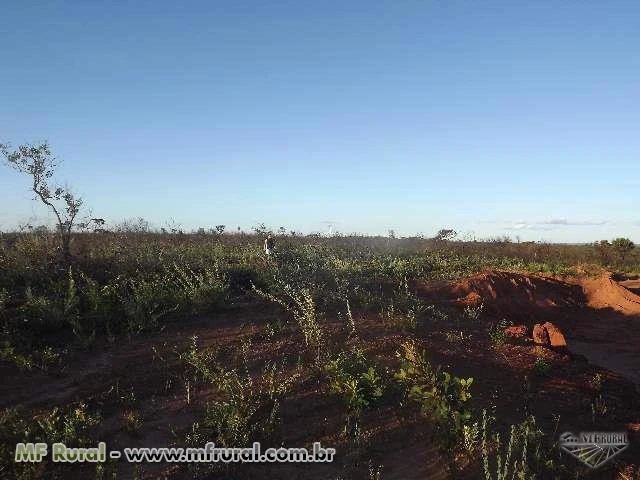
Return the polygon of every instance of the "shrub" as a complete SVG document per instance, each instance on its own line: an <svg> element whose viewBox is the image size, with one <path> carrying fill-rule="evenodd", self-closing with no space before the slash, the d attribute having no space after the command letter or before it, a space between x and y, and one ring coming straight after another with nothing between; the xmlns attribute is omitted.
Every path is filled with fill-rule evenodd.
<svg viewBox="0 0 640 480"><path fill-rule="evenodd" d="M484 308L484 304L479 304L481 305L475 306L466 305L463 311L464 317L468 319L473 321L477 321L480 317Z"/></svg>
<svg viewBox="0 0 640 480"><path fill-rule="evenodd" d="M278 281L277 285L280 291L280 296L263 291L252 285L253 291L261 297L272 302L280 305L288 311L292 313L302 333L304 340L306 346L315 348L317 350L316 361L319 361L321 355L322 335L322 330L319 323L315 303L309 288L296 288L288 284Z"/></svg>
<svg viewBox="0 0 640 480"><path fill-rule="evenodd" d="M57 331L64 325L64 315L61 306L47 296L34 294L30 286L25 289L25 300L18 310L18 314L26 325L35 333L43 333Z"/></svg>
<svg viewBox="0 0 640 480"><path fill-rule="evenodd" d="M507 320L503 319L492 326L489 330L489 336L492 343L494 347L498 347L503 345L507 341L507 336L504 330L511 325Z"/></svg>
<svg viewBox="0 0 640 480"><path fill-rule="evenodd" d="M331 393L342 395L349 413L359 414L364 409L375 405L383 395L385 388L382 378L375 366L369 364L362 351L343 351L335 358L327 362L325 369L329 377Z"/></svg>
<svg viewBox="0 0 640 480"><path fill-rule="evenodd" d="M535 375L541 377L546 376L550 371L553 365L549 361L543 358L537 358L534 367L534 371Z"/></svg>
<svg viewBox="0 0 640 480"><path fill-rule="evenodd" d="M50 445L57 442L61 442L73 447L83 447L96 446L93 429L100 423L100 416L89 411L87 405L81 403L64 408L55 407L49 411L33 417L23 415L18 409L5 409L0 412L0 470L3 478L14 478L28 480L36 478L66 478L65 474L67 465L48 462L34 463L14 462L15 443L40 442Z"/></svg>
<svg viewBox="0 0 640 480"><path fill-rule="evenodd" d="M434 421L437 431L445 449L450 452L460 441L464 434L464 425L468 423L471 417L469 406L471 397L470 388L474 378L463 379L453 376L449 373L442 371L440 367L433 367L423 352L418 352L414 342L404 342L397 353L401 366L395 377L406 389L409 398L418 404L423 414Z"/></svg>
<svg viewBox="0 0 640 480"><path fill-rule="evenodd" d="M491 439L494 444L494 449L491 453L487 436L487 417L486 410L483 410L481 444L484 474L485 480L499 480L516 479L525 480L529 479L534 480L536 477L529 467L528 462L528 448L537 446L531 444L540 440L541 432L535 428L535 419L531 416L520 425L511 425L509 440L506 446L502 444L500 433L494 433ZM490 458L495 455L495 459Z"/></svg>
<svg viewBox="0 0 640 480"><path fill-rule="evenodd" d="M290 390L297 379L297 374L289 376L284 373L284 364L268 363L264 368L261 375L256 382L248 372L241 373L235 369L226 369L217 359L217 351L210 349L199 349L197 343L195 336L189 349L181 354L180 358L187 368L187 379L194 379L193 386L203 384L215 388L219 400L206 403L204 415L193 427L187 439L190 445L196 445L195 441L202 438L215 438L217 443L225 447L236 447L249 446L249 441L258 436L267 437L272 434L279 419L278 412L280 403L285 394Z"/></svg>

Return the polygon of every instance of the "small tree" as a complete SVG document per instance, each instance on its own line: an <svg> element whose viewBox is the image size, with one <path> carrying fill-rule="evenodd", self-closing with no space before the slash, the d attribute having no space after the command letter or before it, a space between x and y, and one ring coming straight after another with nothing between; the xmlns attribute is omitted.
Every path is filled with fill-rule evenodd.
<svg viewBox="0 0 640 480"><path fill-rule="evenodd" d="M9 165L16 170L29 176L32 182L31 189L40 200L55 214L57 221L57 231L59 235L61 248L65 260L70 259L70 243L73 226L82 205L83 201L67 189L59 186L52 190L48 183L53 174L56 166L56 160L52 155L49 145L45 142L38 145L24 144L14 150L7 144L0 144L0 151Z"/></svg>
<svg viewBox="0 0 640 480"><path fill-rule="evenodd" d="M609 263L610 258L610 254L612 246L608 240L603 240L594 242L594 248L599 256L602 264L605 265Z"/></svg>
<svg viewBox="0 0 640 480"><path fill-rule="evenodd" d="M106 232L106 229L104 228L105 224L106 223L104 219L100 218L92 218L90 222L94 224L94 233L102 233Z"/></svg>
<svg viewBox="0 0 640 480"><path fill-rule="evenodd" d="M456 231L452 229L440 229L434 238L435 242L444 242L453 240L457 235Z"/></svg>
<svg viewBox="0 0 640 480"><path fill-rule="evenodd" d="M617 238L612 241L611 245L616 252L619 257L621 262L624 262L627 256L635 247L634 243L630 239L626 238Z"/></svg>
<svg viewBox="0 0 640 480"><path fill-rule="evenodd" d="M254 233L259 236L263 236L271 232L269 231L264 223L260 223L258 226L254 226L253 229Z"/></svg>

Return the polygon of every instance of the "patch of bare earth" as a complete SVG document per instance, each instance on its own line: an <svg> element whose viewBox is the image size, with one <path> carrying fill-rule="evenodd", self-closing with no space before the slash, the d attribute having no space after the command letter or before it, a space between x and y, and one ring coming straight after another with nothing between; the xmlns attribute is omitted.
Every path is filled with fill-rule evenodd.
<svg viewBox="0 0 640 480"><path fill-rule="evenodd" d="M530 334L534 325L551 322L560 328L567 340L567 348L562 351L536 346L531 342L514 342L499 348L500 356L495 358L485 349L486 359L477 358L483 348L472 348L471 358L463 372L477 372L481 396L490 394L493 387L508 416L516 415L525 406L546 424L548 432L554 423L553 415L560 415L557 432L594 430L629 431L631 446L617 458L618 462L630 462L625 471L639 472L640 443L640 299L635 290L638 280L617 282L611 273L595 278L565 278L525 273L490 271L434 289L426 285L420 286L424 296L443 305L484 305L488 320L495 322L504 319L516 325L524 325ZM594 423L591 405L594 396L593 377L599 373L604 380L602 391L608 412ZM553 366L548 376L537 378L533 374L535 360L541 356L552 362ZM635 476L617 476L620 463L613 462L609 468L590 474L589 478L640 478ZM450 363L460 369L466 361L465 356L455 352ZM525 386L525 375L530 383Z"/></svg>

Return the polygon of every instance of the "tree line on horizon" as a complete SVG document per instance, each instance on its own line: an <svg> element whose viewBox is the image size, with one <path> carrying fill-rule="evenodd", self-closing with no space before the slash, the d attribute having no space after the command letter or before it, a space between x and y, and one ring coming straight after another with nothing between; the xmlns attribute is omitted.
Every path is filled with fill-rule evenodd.
<svg viewBox="0 0 640 480"><path fill-rule="evenodd" d="M174 222L166 228L153 229L148 221L141 217L131 220L126 220L116 225L111 230L107 228L105 219L99 218L85 218L79 221L79 215L85 201L70 191L68 187L51 186L49 182L59 164L46 141L36 145L24 144L14 149L7 143L0 143L0 151L7 165L28 177L31 189L36 198L52 212L56 220L56 225L53 231L46 225L33 226L29 224L21 226L19 230L37 234L56 234L62 258L66 262L71 260L71 242L73 233L114 233L172 234L185 235L184 231ZM603 264L609 264L614 256L623 263L637 246L627 237L619 237L612 240L599 240L592 244ZM254 235L261 236L276 234L281 236L322 237L318 233L305 234L281 227L274 232L263 223L252 228ZM439 230L434 237L428 238L435 246L443 246L455 242L469 242L459 238L456 231L448 228ZM191 232L192 235L247 235L238 225L236 232L228 231L226 225L219 224L212 228L201 227ZM473 239L473 243L512 243L511 237L504 236L480 240ZM351 234L346 237L379 238L378 236ZM388 230L388 240L397 240L394 230ZM413 237L404 237L426 239L420 233ZM344 236L337 232L331 236L338 237ZM528 244L537 242L522 242Z"/></svg>

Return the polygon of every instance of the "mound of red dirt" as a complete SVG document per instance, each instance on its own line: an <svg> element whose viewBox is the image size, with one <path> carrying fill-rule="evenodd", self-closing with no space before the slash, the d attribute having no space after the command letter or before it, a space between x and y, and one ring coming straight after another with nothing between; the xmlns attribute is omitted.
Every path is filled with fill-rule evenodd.
<svg viewBox="0 0 640 480"><path fill-rule="evenodd" d="M475 275L435 289L425 289L421 292L431 301L459 305L484 305L484 315L487 320L494 322L504 319L510 320L516 325L525 325L529 331L537 324L554 323L563 332L570 352L583 355L593 362L623 375L640 384L640 372L637 366L640 362L640 296L635 292L640 281L623 279L619 283L613 274L606 274L596 278L582 277L559 278L537 274L492 271Z"/></svg>
<svg viewBox="0 0 640 480"><path fill-rule="evenodd" d="M614 280L612 275L608 275L597 279L583 281L582 285L588 300L588 306L596 309L609 308L626 315L640 315L640 295L634 293L635 287L640 286L640 281L636 280L625 281L620 283Z"/></svg>
<svg viewBox="0 0 640 480"><path fill-rule="evenodd" d="M512 320L518 323L527 322L531 323L539 317L538 310L554 307L573 308L583 305L586 300L583 289L578 285L542 275L525 274L497 271L491 271L466 278L448 286L442 293L454 303L462 305L476 305L483 304L487 312Z"/></svg>
<svg viewBox="0 0 640 480"><path fill-rule="evenodd" d="M640 280L627 280L623 281L620 281L619 284L627 289L633 293L637 295L640 295Z"/></svg>
<svg viewBox="0 0 640 480"><path fill-rule="evenodd" d="M475 275L458 281L439 290L435 296L446 299L460 305L483 305L491 311L502 314L507 318L516 315L531 317L532 313L542 309L588 307L594 309L611 309L625 315L640 315L640 296L637 292L640 287L640 280L626 280L618 283L612 274L606 274L597 278L558 278L537 274L492 271Z"/></svg>

